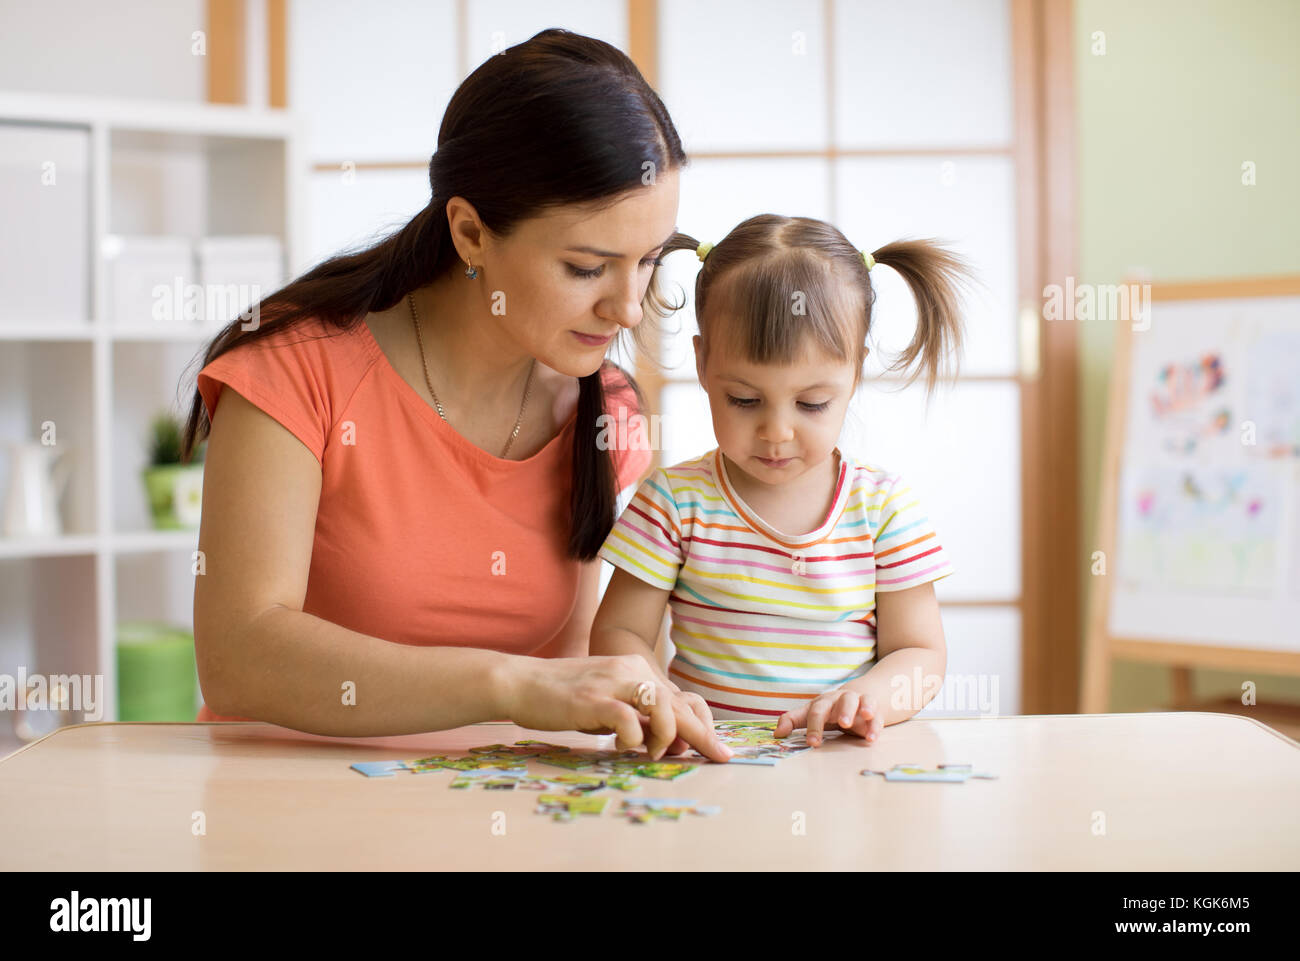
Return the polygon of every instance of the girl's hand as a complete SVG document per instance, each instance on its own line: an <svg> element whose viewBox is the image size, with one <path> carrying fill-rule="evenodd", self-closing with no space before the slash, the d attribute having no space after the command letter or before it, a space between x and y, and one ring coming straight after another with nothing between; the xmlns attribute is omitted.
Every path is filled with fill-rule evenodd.
<svg viewBox="0 0 1300 961"><path fill-rule="evenodd" d="M667 685L639 654L555 659L516 658L507 662L500 681L502 713L518 725L537 730L577 730L592 733L616 733L616 748L624 750L644 745L653 760L659 760L669 749L693 747L712 760L726 761L732 754L715 736L711 716L700 698L698 705L672 685Z"/></svg>
<svg viewBox="0 0 1300 961"><path fill-rule="evenodd" d="M873 744L883 729L883 725L874 696L862 694L849 688L841 688L821 694L806 706L782 715L777 722L774 735L779 738L786 737L795 729L805 727L808 744L815 747L822 743L824 730L828 727L841 730L862 738L869 744Z"/></svg>

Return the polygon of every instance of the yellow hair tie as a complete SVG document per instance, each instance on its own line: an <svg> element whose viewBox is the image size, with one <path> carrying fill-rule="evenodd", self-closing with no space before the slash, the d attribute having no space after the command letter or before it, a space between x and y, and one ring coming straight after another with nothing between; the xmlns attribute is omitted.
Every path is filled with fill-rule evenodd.
<svg viewBox="0 0 1300 961"><path fill-rule="evenodd" d="M875 266L876 262L872 254L866 251L860 251L868 271L869 271Z"/></svg>
<svg viewBox="0 0 1300 961"><path fill-rule="evenodd" d="M712 243L701 243L697 249L697 255L700 261L704 262L707 256L714 246Z"/></svg>

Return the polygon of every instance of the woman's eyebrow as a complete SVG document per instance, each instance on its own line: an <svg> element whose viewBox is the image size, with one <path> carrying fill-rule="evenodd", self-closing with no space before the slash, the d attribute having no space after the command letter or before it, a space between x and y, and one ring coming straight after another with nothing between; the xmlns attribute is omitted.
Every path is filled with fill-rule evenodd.
<svg viewBox="0 0 1300 961"><path fill-rule="evenodd" d="M586 253L597 257L617 259L623 259L624 255L619 253L600 250L593 248L584 246L566 247L567 251ZM660 249L665 246L678 231L675 226L672 233L660 244L653 249Z"/></svg>

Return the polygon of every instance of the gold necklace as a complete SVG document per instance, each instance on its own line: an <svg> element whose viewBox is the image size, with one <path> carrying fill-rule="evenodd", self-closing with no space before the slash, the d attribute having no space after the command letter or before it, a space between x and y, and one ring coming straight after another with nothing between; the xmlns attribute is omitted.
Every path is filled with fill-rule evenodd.
<svg viewBox="0 0 1300 961"><path fill-rule="evenodd" d="M426 383L433 398L439 416L448 423L442 406L432 385L422 340L420 324L414 298L413 292L408 292L408 299L422 359ZM533 358L526 383L522 402L517 420L500 457L504 460L513 442L518 435L528 400L536 364L535 358Z"/></svg>

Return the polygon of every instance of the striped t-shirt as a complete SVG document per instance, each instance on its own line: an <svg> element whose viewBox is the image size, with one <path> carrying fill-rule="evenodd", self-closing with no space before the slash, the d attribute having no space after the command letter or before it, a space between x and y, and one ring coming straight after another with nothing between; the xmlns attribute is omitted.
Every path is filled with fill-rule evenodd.
<svg viewBox="0 0 1300 961"><path fill-rule="evenodd" d="M646 582L670 591L671 635L676 651L668 672L681 689L702 695L718 719L781 715L865 673L875 661L875 592L905 590L952 574L952 568L925 511L901 477L858 462L842 452L832 506L820 526L810 533L790 536L772 527L741 499L730 482L718 448L698 458L653 472L642 484L599 552L600 557Z"/></svg>

